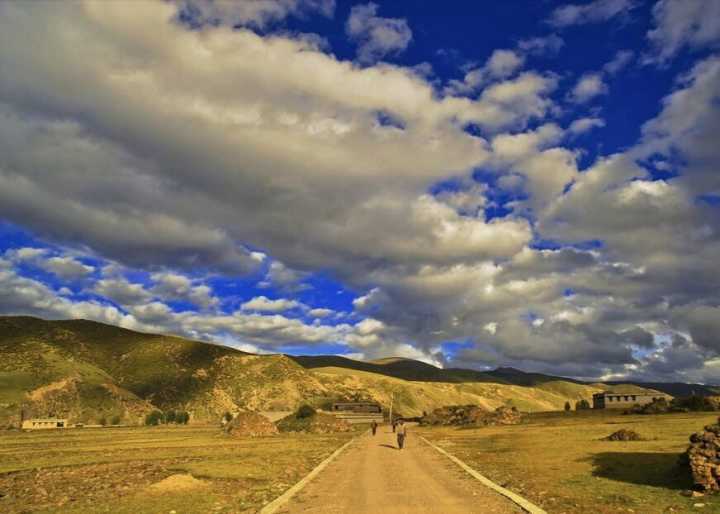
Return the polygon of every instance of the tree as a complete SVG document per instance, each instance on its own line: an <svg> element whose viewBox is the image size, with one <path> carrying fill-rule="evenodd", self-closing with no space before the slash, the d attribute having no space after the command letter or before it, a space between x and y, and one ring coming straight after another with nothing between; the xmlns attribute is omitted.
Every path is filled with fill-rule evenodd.
<svg viewBox="0 0 720 514"><path fill-rule="evenodd" d="M567 412L571 411L571 405L569 401L566 401L564 406L564 410Z"/></svg>
<svg viewBox="0 0 720 514"><path fill-rule="evenodd" d="M296 417L300 419L305 418L311 417L311 416L315 415L316 411L313 407L307 404L302 404L299 408L296 414Z"/></svg>
<svg viewBox="0 0 720 514"><path fill-rule="evenodd" d="M576 404L575 408L577 411L582 410L588 410L591 408L589 402L585 399L580 399Z"/></svg>
<svg viewBox="0 0 720 514"><path fill-rule="evenodd" d="M163 422L163 413L158 410L154 410L146 416L145 420L145 424L151 426L156 426Z"/></svg>
<svg viewBox="0 0 720 514"><path fill-rule="evenodd" d="M169 410L165 412L165 422L169 424L170 423L176 423L176 412L173 410Z"/></svg>

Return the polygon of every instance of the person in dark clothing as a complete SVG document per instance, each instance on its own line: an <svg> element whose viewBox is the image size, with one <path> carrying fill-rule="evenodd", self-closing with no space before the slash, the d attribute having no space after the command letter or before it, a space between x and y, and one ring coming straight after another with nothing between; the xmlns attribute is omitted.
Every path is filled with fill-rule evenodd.
<svg viewBox="0 0 720 514"><path fill-rule="evenodd" d="M376 434L377 429L378 425L376 421L373 421L371 424L372 435L375 436Z"/></svg>
<svg viewBox="0 0 720 514"><path fill-rule="evenodd" d="M407 428L402 420L400 420L397 429L397 437L398 447L401 451L403 449L407 433Z"/></svg>
<svg viewBox="0 0 720 514"><path fill-rule="evenodd" d="M391 422L392 428L392 432L395 433L396 429L396 422L394 421Z"/></svg>

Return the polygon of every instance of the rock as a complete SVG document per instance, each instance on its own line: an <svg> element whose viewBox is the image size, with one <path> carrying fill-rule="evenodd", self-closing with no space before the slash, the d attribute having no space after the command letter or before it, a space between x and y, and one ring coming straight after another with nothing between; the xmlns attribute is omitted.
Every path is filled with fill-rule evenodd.
<svg viewBox="0 0 720 514"><path fill-rule="evenodd" d="M639 434L632 430L626 429L621 429L602 439L608 441L639 441L644 440Z"/></svg>
<svg viewBox="0 0 720 514"><path fill-rule="evenodd" d="M429 414L420 419L420 423L424 425L451 425L455 426L474 425L479 426L502 425L508 425L519 424L522 420L522 414L514 407L508 407L502 406L493 411L489 411L476 405L466 405L462 406L447 406L436 409Z"/></svg>
<svg viewBox="0 0 720 514"><path fill-rule="evenodd" d="M328 433L347 432L352 431L352 426L344 420L337 418L332 415L318 412L310 416L299 418L295 415L291 415L276 422L278 429L282 432L300 432L322 434Z"/></svg>
<svg viewBox="0 0 720 514"><path fill-rule="evenodd" d="M240 412L231 421L224 426L224 431L229 434L236 437L257 437L274 435L278 433L278 429L270 420L258 413L254 412Z"/></svg>
<svg viewBox="0 0 720 514"><path fill-rule="evenodd" d="M720 419L718 424L706 426L703 432L695 433L690 436L690 445L684 455L683 463L689 466L696 489L696 494L701 494L704 492L716 492L720 490L720 448L717 435L720 431Z"/></svg>

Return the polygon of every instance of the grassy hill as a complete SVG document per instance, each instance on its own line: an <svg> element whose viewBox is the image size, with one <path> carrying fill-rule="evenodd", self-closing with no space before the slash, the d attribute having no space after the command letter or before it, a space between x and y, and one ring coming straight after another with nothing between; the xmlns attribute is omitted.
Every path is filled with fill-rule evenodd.
<svg viewBox="0 0 720 514"><path fill-rule="evenodd" d="M49 321L28 317L0 317L0 424L16 420L22 408L28 416L66 415L74 421L93 422L117 417L128 423L136 423L154 408L188 410L194 421L216 421L225 411L256 410L292 410L305 401L320 407L339 399L375 400L387 407L393 398L395 411L407 415L417 415L443 405L472 403L492 408L502 405L514 405L525 411L560 410L566 401L575 402L605 388L604 384L586 384L578 381L504 368L488 372L458 369L442 369L410 359L394 358L363 362L336 356L253 355L222 346L170 336L141 333L85 320Z"/></svg>

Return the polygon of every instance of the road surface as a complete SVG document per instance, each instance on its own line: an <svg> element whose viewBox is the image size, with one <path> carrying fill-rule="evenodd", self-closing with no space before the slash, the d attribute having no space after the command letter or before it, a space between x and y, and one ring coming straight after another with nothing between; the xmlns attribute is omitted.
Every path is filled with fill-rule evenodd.
<svg viewBox="0 0 720 514"><path fill-rule="evenodd" d="M482 485L414 435L411 427L403 450L397 450L395 436L390 427L380 426L376 436L363 435L282 508L278 512L284 514L311 513L330 514L391 513L396 514L515 513L523 511L509 500Z"/></svg>

